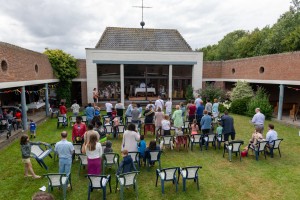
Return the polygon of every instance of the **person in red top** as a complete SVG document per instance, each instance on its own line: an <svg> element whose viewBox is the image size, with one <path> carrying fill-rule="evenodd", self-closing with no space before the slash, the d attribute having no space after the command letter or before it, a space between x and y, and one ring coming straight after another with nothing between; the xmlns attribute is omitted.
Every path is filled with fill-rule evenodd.
<svg viewBox="0 0 300 200"><path fill-rule="evenodd" d="M195 104L194 103L192 99L190 102L190 106L188 107L189 121L191 123L194 121L192 120L196 118L195 117L196 109L197 109Z"/></svg>
<svg viewBox="0 0 300 200"><path fill-rule="evenodd" d="M84 133L85 135L86 129L86 124L84 123L82 123L82 118L81 116L77 116L76 118L76 122L73 126L72 133L72 139L73 143L83 143Z"/></svg>
<svg viewBox="0 0 300 200"><path fill-rule="evenodd" d="M67 110L65 106L65 104L66 103L62 102L59 108L60 112L60 115L66 117Z"/></svg>
<svg viewBox="0 0 300 200"><path fill-rule="evenodd" d="M15 116L17 124L17 128L21 127L22 123L22 119L20 118L22 118L22 114L20 110L18 109L16 112Z"/></svg>

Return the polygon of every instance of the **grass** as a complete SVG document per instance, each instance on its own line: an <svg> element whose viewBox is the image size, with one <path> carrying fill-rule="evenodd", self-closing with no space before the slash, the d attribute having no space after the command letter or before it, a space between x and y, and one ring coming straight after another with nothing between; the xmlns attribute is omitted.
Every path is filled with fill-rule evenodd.
<svg viewBox="0 0 300 200"><path fill-rule="evenodd" d="M179 182L179 189L177 193L175 191L175 186L168 182L165 185L165 195L161 194L160 182L157 188L155 186L155 167L148 172L146 168L142 167L138 179L138 183L139 199L207 199L278 199L296 199L300 196L300 192L298 186L300 178L299 157L300 151L298 129L273 122L280 138L284 138L281 147L282 157L280 158L276 150L273 160L269 157L265 160L263 156L260 156L258 163L252 154L248 158L243 158L241 163L234 155L231 163L226 157L222 158L222 150L215 150L210 146L208 150L199 151L199 147L194 148L194 152L181 150L180 152L167 150L162 154L162 167L185 166L200 165L203 167L199 172L200 180L200 191L197 191L196 184L192 181L187 181L187 192L182 192L182 181ZM0 151L0 158L1 162L0 167L1 174L0 181L0 189L1 187L0 199L28 199L44 185L47 186L47 178L36 180L22 177L24 168L21 162L21 154L19 141L15 141L8 147ZM72 175L73 191L67 191L67 199L86 199L88 181L84 176L84 169L78 177L79 162L77 160L72 167ZM36 141L44 141L50 143L59 141L62 128L56 130L56 119L49 119L38 126ZM251 136L253 129L248 117L233 115L237 134L235 139L242 139L247 143ZM109 173L112 174L112 193L107 192L107 199L119 199L119 192L115 194L115 170L111 169ZM49 172L58 172L58 163L47 157L45 161L49 168ZM48 173L38 165L35 160L31 159L35 172L39 175ZM120 153L121 145L121 137L117 140L112 140L114 152ZM134 199L135 195L133 189L125 190L125 199ZM94 191L91 195L91 199L102 199L102 191ZM61 199L62 195L62 191L55 189L52 193L57 199ZM147 134L146 140L148 144L153 137ZM68 133L71 133L71 128L67 127Z"/></svg>

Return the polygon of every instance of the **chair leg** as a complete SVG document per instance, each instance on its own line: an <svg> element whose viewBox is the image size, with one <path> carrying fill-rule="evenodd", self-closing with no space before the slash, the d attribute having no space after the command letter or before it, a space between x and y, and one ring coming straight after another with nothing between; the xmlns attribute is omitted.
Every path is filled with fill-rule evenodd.
<svg viewBox="0 0 300 200"><path fill-rule="evenodd" d="M280 149L278 146L278 151L281 158L281 154ZM273 149L272 148L272 153L273 153ZM272 154L272 155L273 155L273 154Z"/></svg>
<svg viewBox="0 0 300 200"><path fill-rule="evenodd" d="M255 151L256 161L258 161L258 155L259 157L258 151Z"/></svg>
<svg viewBox="0 0 300 200"><path fill-rule="evenodd" d="M200 190L198 177L196 178L197 186L198 192Z"/></svg>
<svg viewBox="0 0 300 200"><path fill-rule="evenodd" d="M164 194L164 182L161 178L161 184L162 190L162 194Z"/></svg>
<svg viewBox="0 0 300 200"><path fill-rule="evenodd" d="M106 187L103 187L103 200L106 200Z"/></svg>
<svg viewBox="0 0 300 200"><path fill-rule="evenodd" d="M117 192L118 182L117 176L116 178L116 185L115 194Z"/></svg>
<svg viewBox="0 0 300 200"><path fill-rule="evenodd" d="M156 170L156 185L155 185L157 188L158 178L158 172Z"/></svg>
<svg viewBox="0 0 300 200"><path fill-rule="evenodd" d="M88 186L88 200L90 200L90 193L91 191L90 186Z"/></svg>
<svg viewBox="0 0 300 200"><path fill-rule="evenodd" d="M48 170L48 168L42 159L41 161L40 159L40 162L45 169Z"/></svg>
<svg viewBox="0 0 300 200"><path fill-rule="evenodd" d="M66 189L67 185L64 185L63 188L63 196L64 200L66 199Z"/></svg>
<svg viewBox="0 0 300 200"><path fill-rule="evenodd" d="M120 190L120 194L121 200L123 200L123 196L124 190L123 186L119 186L121 187Z"/></svg>
<svg viewBox="0 0 300 200"><path fill-rule="evenodd" d="M183 191L186 191L186 180L187 179L183 178Z"/></svg>
<svg viewBox="0 0 300 200"><path fill-rule="evenodd" d="M178 183L176 177L174 179L176 188L176 192L178 192Z"/></svg>
<svg viewBox="0 0 300 200"><path fill-rule="evenodd" d="M109 182L110 193L112 193L111 184L111 177L109 177L109 181L108 184Z"/></svg>
<svg viewBox="0 0 300 200"><path fill-rule="evenodd" d="M138 193L137 184L135 182L134 187L135 185L135 189L137 200L138 198Z"/></svg>
<svg viewBox="0 0 300 200"><path fill-rule="evenodd" d="M264 150L264 155L266 160L266 150Z"/></svg>

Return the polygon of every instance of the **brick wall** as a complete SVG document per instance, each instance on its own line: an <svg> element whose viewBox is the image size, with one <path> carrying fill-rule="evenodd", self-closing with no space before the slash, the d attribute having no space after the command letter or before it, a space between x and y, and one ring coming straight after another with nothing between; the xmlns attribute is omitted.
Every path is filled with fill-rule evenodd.
<svg viewBox="0 0 300 200"><path fill-rule="evenodd" d="M84 79L88 78L86 76L86 60L84 59L78 59L76 64L79 69L79 76L76 78Z"/></svg>
<svg viewBox="0 0 300 200"><path fill-rule="evenodd" d="M0 82L7 82L24 81L37 80L50 79L54 79L53 70L47 56L43 54L12 45L4 42L0 42ZM7 66L7 70L3 69ZM38 72L35 71L37 67Z"/></svg>
<svg viewBox="0 0 300 200"><path fill-rule="evenodd" d="M300 77L300 51L296 52L293 52L263 56L233 60L208 62L206 60L203 64L203 78L212 78L235 79L248 79L271 80L290 80L299 81Z"/></svg>

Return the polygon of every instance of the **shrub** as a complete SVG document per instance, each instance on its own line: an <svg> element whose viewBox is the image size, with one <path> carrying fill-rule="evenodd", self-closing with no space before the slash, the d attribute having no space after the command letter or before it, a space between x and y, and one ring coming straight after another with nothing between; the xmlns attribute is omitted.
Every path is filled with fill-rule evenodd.
<svg viewBox="0 0 300 200"><path fill-rule="evenodd" d="M265 115L266 119L270 119L272 117L273 109L273 108L269 101L269 96L264 88L260 87L259 87L257 91L255 96L249 101L247 108L247 115L249 116L253 116L255 113L255 108L260 108L261 113L262 113Z"/></svg>
<svg viewBox="0 0 300 200"><path fill-rule="evenodd" d="M230 99L232 102L236 100L236 99L240 99L249 98L253 97L254 95L253 91L250 85L245 81L238 81L235 85L235 86L232 90Z"/></svg>
<svg viewBox="0 0 300 200"><path fill-rule="evenodd" d="M232 113L243 115L247 112L247 105L250 99L250 98L245 97L247 98L238 99L234 99L236 100L232 101L230 109Z"/></svg>
<svg viewBox="0 0 300 200"><path fill-rule="evenodd" d="M188 102L193 99L194 99L193 88L191 85L188 85L186 90L185 97L187 102Z"/></svg>
<svg viewBox="0 0 300 200"><path fill-rule="evenodd" d="M219 111L220 113L224 113L225 110L230 111L231 106L231 102L229 101L224 101L226 102L221 102L219 105Z"/></svg>
<svg viewBox="0 0 300 200"><path fill-rule="evenodd" d="M207 84L204 89L200 89L199 92L199 93L201 96L203 100L205 100L210 99L208 100L213 101L213 99L219 99L217 100L222 101L226 99L226 92L220 88L217 87L212 84Z"/></svg>

